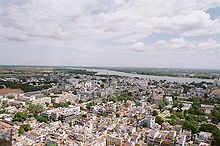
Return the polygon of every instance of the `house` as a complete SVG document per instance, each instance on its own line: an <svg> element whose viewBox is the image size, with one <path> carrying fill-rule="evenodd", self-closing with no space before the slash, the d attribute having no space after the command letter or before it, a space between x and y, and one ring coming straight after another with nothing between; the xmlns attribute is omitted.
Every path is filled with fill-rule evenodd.
<svg viewBox="0 0 220 146"><path fill-rule="evenodd" d="M165 100L168 104L173 104L173 100L171 96L167 96L166 95Z"/></svg>
<svg viewBox="0 0 220 146"><path fill-rule="evenodd" d="M175 145L174 144L175 141L174 140L176 136L176 131L170 131L165 137L165 138L162 143L162 145L167 146Z"/></svg>
<svg viewBox="0 0 220 146"><path fill-rule="evenodd" d="M184 129L182 133L186 135L186 140L189 141L190 141L192 137L192 133L189 131L185 130Z"/></svg>
<svg viewBox="0 0 220 146"><path fill-rule="evenodd" d="M201 108L203 109L205 114L210 115L212 112L214 108L214 105L209 105L201 104Z"/></svg>
<svg viewBox="0 0 220 146"><path fill-rule="evenodd" d="M146 139L146 140L149 144L153 144L156 137L158 137L160 134L159 130L152 130L147 134Z"/></svg>
<svg viewBox="0 0 220 146"><path fill-rule="evenodd" d="M11 133L13 128L13 125L9 123L4 121L0 121L0 130L1 130L7 133Z"/></svg>
<svg viewBox="0 0 220 146"><path fill-rule="evenodd" d="M186 142L186 135L181 133L182 134L177 135L175 143L176 143L176 146L185 146Z"/></svg>
<svg viewBox="0 0 220 146"><path fill-rule="evenodd" d="M29 131L25 133L26 137L27 138L35 142L40 142L41 138L41 135L34 131Z"/></svg>
<svg viewBox="0 0 220 146"><path fill-rule="evenodd" d="M51 119L54 121L61 120L62 122L66 122L71 121L71 118L72 120L75 116L80 114L80 107L78 106L73 106L70 108L62 108L55 110L51 112Z"/></svg>
<svg viewBox="0 0 220 146"><path fill-rule="evenodd" d="M123 138L117 135L111 134L113 135L107 135L106 142L106 146L112 146L110 145L121 146L123 143Z"/></svg>
<svg viewBox="0 0 220 146"><path fill-rule="evenodd" d="M211 146L211 145L207 143L202 142L198 144L200 145L198 146Z"/></svg>
<svg viewBox="0 0 220 146"><path fill-rule="evenodd" d="M31 97L22 95L20 97L19 95L16 99L19 101L20 101L27 103L25 104L30 103L36 99L36 97L32 96Z"/></svg>
<svg viewBox="0 0 220 146"><path fill-rule="evenodd" d="M151 115L146 115L144 119L140 122L140 126L141 125L147 124L148 127L152 128L155 123L155 117Z"/></svg>
<svg viewBox="0 0 220 146"><path fill-rule="evenodd" d="M212 137L212 133L206 132L202 132L204 131L200 132L198 135L198 138L199 142L210 143L211 143Z"/></svg>

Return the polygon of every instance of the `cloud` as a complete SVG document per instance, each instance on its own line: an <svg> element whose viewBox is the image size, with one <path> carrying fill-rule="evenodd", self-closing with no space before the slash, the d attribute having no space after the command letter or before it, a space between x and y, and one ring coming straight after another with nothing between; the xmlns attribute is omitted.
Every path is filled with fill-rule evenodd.
<svg viewBox="0 0 220 146"><path fill-rule="evenodd" d="M219 41L211 39L213 35L220 35L220 19L217 17L211 17L207 10L220 6L219 0L213 0L209 1L205 0L170 0L168 3L163 0L150 1L144 0L87 0L80 1L74 0L9 0L0 5L0 45L5 47L18 49L18 45L21 49L27 45L33 48L45 48L50 47L77 50L76 56L82 54L79 52L100 52L104 51L119 55L131 52L140 52L136 54L159 54L158 51L163 51L163 53L175 51L180 53L192 51L197 52L204 50L211 49L215 51L219 49ZM174 38L163 39L159 39L151 44L148 43L148 38L154 33L161 34L174 35ZM211 38L207 40L193 40L193 37L204 37ZM94 53L97 59L101 53ZM13 42L17 42L15 47ZM142 59L147 59L143 57Z"/></svg>
<svg viewBox="0 0 220 146"><path fill-rule="evenodd" d="M172 50L186 51L189 50L198 51L212 49L216 49L220 48L220 43L215 40L214 40L210 38L208 40L204 41L186 40L185 38L181 37L179 38L173 38L169 40L166 41L164 40L157 41L152 47L155 49L169 50L173 51Z"/></svg>
<svg viewBox="0 0 220 146"><path fill-rule="evenodd" d="M142 0L132 1L134 0L127 1L123 0L119 1L114 1L110 4L104 0L93 1L91 0L86 0L81 2L72 0L67 0L63 1L59 0L50 0L46 1L42 0L34 1L36 0L31 0L27 1L24 1L19 4L10 1L2 8L5 15L0 16L0 23L4 26L4 31L8 28L13 28L20 31L24 35L31 38L68 39L74 38L94 40L113 40L113 42L117 43L121 41L126 40L133 43L155 32L176 33L180 33L185 36L206 35L215 34L220 32L220 20L218 19L211 20L209 14L204 11L211 7L219 5L219 2L215 1L210 2L206 1L199 2L191 1L171 1L167 4L160 0L155 2Z"/></svg>
<svg viewBox="0 0 220 146"><path fill-rule="evenodd" d="M135 52L145 52L146 50L146 45L142 42L136 42L138 43L134 43L131 47L131 50Z"/></svg>

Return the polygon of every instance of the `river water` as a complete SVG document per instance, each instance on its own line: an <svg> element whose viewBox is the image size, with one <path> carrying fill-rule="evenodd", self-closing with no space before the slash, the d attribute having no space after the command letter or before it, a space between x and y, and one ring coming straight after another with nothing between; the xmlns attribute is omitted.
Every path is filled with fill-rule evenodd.
<svg viewBox="0 0 220 146"><path fill-rule="evenodd" d="M215 80L211 79L204 79L192 78L178 77L162 76L148 75L144 75L132 73L128 73L116 71L104 69L96 69L80 68L71 68L74 69L84 69L84 70L97 72L98 75L114 75L130 77L137 77L147 79L155 80L157 81L162 80L166 80L170 82L174 82L174 81L176 82L183 83L198 82L196 83L204 81L207 82L212 82Z"/></svg>

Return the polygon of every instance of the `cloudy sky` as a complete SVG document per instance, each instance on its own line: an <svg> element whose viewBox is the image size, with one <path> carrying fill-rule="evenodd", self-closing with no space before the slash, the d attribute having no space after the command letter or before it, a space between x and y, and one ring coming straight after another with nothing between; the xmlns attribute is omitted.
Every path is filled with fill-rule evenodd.
<svg viewBox="0 0 220 146"><path fill-rule="evenodd" d="M64 65L97 66L128 66L151 67L190 68L220 68L220 0L123 0L0 0L0 64L39 65Z"/></svg>

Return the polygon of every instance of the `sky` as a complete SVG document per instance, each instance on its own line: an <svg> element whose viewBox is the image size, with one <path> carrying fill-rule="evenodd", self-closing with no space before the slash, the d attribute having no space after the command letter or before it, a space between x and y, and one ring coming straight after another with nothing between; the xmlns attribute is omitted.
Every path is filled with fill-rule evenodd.
<svg viewBox="0 0 220 146"><path fill-rule="evenodd" d="M107 66L130 67L196 68L220 69L220 0L121 0L23 0L0 0L0 65L53 65L76 66Z"/></svg>

